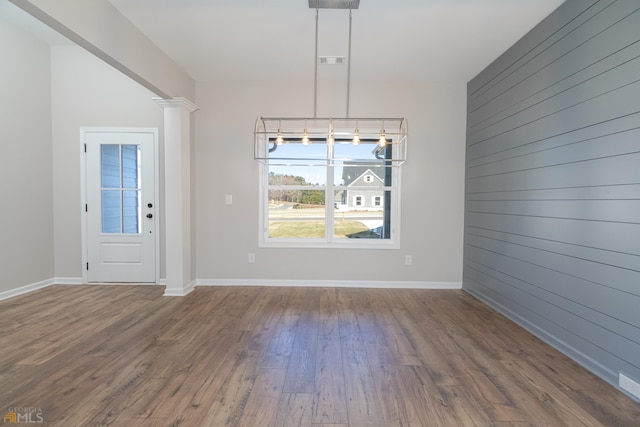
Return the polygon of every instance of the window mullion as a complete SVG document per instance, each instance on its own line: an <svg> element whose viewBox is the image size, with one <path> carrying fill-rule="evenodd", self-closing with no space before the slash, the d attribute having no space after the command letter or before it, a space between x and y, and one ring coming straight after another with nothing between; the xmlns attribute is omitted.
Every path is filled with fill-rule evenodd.
<svg viewBox="0 0 640 427"><path fill-rule="evenodd" d="M332 243L334 234L334 180L333 144L327 144L328 156L329 161L327 162L326 175L325 204L325 240Z"/></svg>

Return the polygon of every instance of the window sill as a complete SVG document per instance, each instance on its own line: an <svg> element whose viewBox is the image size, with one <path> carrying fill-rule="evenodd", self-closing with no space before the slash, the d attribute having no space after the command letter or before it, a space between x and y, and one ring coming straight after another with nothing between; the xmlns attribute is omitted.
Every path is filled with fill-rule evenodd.
<svg viewBox="0 0 640 427"><path fill-rule="evenodd" d="M377 241L374 239L349 239L345 241L336 241L332 242L297 239L293 240L277 239L271 239L266 241L260 241L258 247L263 248L300 249L338 249L379 250L400 249L399 242L391 240Z"/></svg>

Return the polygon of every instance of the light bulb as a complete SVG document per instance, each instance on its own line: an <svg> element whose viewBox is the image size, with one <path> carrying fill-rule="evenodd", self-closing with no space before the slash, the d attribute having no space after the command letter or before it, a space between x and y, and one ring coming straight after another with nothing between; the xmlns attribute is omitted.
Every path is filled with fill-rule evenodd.
<svg viewBox="0 0 640 427"><path fill-rule="evenodd" d="M307 146L310 142L308 135L308 132L306 128L303 133L302 140L302 144L306 146L306 144Z"/></svg>
<svg viewBox="0 0 640 427"><path fill-rule="evenodd" d="M328 145L330 145L334 144L335 140L334 137L334 133L332 119L329 119L329 131L328 136L326 141Z"/></svg>
<svg viewBox="0 0 640 427"><path fill-rule="evenodd" d="M359 130L357 129L355 129L354 136L352 141L354 146L356 146L360 144Z"/></svg>
<svg viewBox="0 0 640 427"><path fill-rule="evenodd" d="M380 147L384 147L386 144L385 131L383 128L380 133L380 137L378 143L378 144Z"/></svg>
<svg viewBox="0 0 640 427"><path fill-rule="evenodd" d="M276 141L277 146L278 145L282 145L284 141L281 129L278 129Z"/></svg>

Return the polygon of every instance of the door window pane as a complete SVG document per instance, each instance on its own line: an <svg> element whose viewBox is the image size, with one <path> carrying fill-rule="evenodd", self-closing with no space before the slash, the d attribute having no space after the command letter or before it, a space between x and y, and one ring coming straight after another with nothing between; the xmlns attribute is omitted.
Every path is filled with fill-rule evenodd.
<svg viewBox="0 0 640 427"><path fill-rule="evenodd" d="M101 191L102 195L102 233L121 233L121 199L119 190L106 190L104 189Z"/></svg>
<svg viewBox="0 0 640 427"><path fill-rule="evenodd" d="M140 222L139 218L140 216L140 212L139 201L140 199L138 190L124 190L122 193L122 219L123 233L130 233L137 234L141 232L139 228Z"/></svg>
<svg viewBox="0 0 640 427"><path fill-rule="evenodd" d="M102 188L120 188L120 145L101 145L101 184Z"/></svg>
<svg viewBox="0 0 640 427"><path fill-rule="evenodd" d="M139 146L135 145L122 145L122 188L135 189L139 188L139 168L138 164L139 158Z"/></svg>
<svg viewBox="0 0 640 427"><path fill-rule="evenodd" d="M141 217L140 200L141 196L140 169L140 145L102 144L101 150L102 233L114 233L137 234L141 233Z"/></svg>

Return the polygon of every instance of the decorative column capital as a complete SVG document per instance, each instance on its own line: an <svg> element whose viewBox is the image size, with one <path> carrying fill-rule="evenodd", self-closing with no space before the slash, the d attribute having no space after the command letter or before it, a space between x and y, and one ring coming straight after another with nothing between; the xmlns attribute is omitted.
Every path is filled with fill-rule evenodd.
<svg viewBox="0 0 640 427"><path fill-rule="evenodd" d="M158 104L164 108L173 108L180 107L186 110L190 113L199 109L199 107L194 103L185 98L181 97L177 97L169 99L159 98L153 98Z"/></svg>

